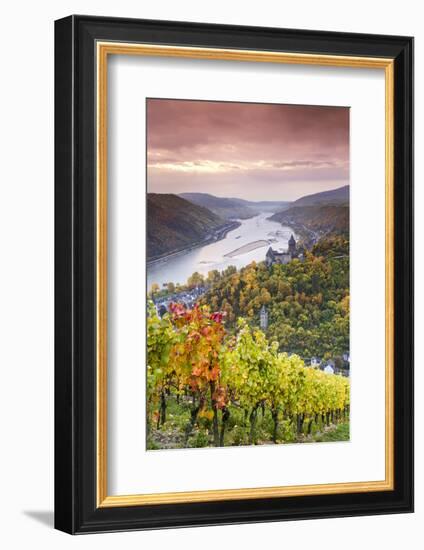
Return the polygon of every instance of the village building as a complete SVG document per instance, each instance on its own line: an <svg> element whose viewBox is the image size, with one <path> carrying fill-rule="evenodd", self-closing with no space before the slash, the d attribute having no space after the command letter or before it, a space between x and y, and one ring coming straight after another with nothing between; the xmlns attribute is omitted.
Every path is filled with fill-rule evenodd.
<svg viewBox="0 0 424 550"><path fill-rule="evenodd" d="M301 259L302 255L297 248L296 242L292 234L288 242L288 248L286 251L278 250L274 250L270 246L266 254L265 261L268 268L275 264L287 264L296 258Z"/></svg>
<svg viewBox="0 0 424 550"><path fill-rule="evenodd" d="M313 356L315 357L311 357L310 363L311 367L315 368L319 368L319 367L321 363L321 359L317 357Z"/></svg>

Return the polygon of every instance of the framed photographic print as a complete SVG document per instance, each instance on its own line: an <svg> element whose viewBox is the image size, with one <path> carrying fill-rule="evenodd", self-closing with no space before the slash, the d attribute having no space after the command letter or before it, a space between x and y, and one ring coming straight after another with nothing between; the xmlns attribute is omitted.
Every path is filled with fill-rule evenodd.
<svg viewBox="0 0 424 550"><path fill-rule="evenodd" d="M55 526L62 531L78 533L404 512L413 510L413 209L413 84L413 38L403 37L76 16L55 21L55 316Z"/></svg>

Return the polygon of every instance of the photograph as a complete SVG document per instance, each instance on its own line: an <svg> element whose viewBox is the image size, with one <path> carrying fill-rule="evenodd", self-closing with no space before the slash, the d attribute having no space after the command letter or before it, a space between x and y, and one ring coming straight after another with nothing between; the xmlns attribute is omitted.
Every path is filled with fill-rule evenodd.
<svg viewBox="0 0 424 550"><path fill-rule="evenodd" d="M350 166L349 155L350 107L178 99L146 98L146 150L139 153L146 156L146 292L147 367L146 372L146 445L148 450L333 442L350 441L350 277L349 228Z"/></svg>

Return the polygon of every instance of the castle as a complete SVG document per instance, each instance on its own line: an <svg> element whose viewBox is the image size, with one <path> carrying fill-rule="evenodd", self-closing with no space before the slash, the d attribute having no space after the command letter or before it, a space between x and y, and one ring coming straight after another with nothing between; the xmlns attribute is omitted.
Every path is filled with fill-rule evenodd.
<svg viewBox="0 0 424 550"><path fill-rule="evenodd" d="M300 258L301 255L298 250L296 246L296 242L292 234L288 242L288 251L278 251L274 250L270 246L266 254L265 261L267 266L269 267L275 264L287 264L292 260L296 258Z"/></svg>

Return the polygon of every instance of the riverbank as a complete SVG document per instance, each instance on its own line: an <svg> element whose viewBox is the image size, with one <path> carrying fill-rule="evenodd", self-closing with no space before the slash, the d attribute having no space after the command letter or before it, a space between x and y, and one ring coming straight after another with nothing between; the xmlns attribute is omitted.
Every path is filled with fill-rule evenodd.
<svg viewBox="0 0 424 550"><path fill-rule="evenodd" d="M307 249L311 249L325 233L321 233L313 230L307 227L303 224L297 223L293 221L289 223L285 222L281 222L283 226L289 226L298 237L298 245Z"/></svg>
<svg viewBox="0 0 424 550"><path fill-rule="evenodd" d="M237 221L232 221L217 229L212 235L201 241L196 242L186 247L176 250L171 253L164 254L156 257L147 261L147 267L151 267L167 261L170 259L183 255L197 248L205 246L221 240L225 238L229 232L236 229L240 227L241 223Z"/></svg>
<svg viewBox="0 0 424 550"><path fill-rule="evenodd" d="M292 230L297 242L297 245L303 247L307 249L311 249L312 247L325 233L321 233L313 230L307 227L303 224L295 221L291 219L276 222L280 223L282 227L288 227ZM267 219L273 221L277 221L272 216Z"/></svg>

